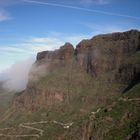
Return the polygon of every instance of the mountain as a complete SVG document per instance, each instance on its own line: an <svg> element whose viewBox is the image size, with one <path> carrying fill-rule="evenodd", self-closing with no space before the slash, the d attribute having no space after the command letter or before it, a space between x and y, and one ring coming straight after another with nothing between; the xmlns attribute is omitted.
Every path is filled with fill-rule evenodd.
<svg viewBox="0 0 140 140"><path fill-rule="evenodd" d="M74 48L72 44L66 43L57 50L40 52L37 55L36 61L33 65L29 75L29 79L27 87L25 91L18 93L16 93L11 103L11 107L5 114L0 124L2 133L0 135L1 139L8 139L8 138L34 140L34 139L43 140L123 140L136 140L140 139L140 94L139 96L140 88L140 32L137 30L131 30L126 32L101 35L99 35L87 40L83 40Z"/></svg>

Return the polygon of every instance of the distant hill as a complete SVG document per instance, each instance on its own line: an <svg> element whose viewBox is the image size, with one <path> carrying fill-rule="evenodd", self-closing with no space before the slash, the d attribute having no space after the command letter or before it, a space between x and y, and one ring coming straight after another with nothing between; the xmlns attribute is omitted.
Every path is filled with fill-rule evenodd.
<svg viewBox="0 0 140 140"><path fill-rule="evenodd" d="M137 30L131 30L126 32L101 35L99 35L87 40L83 40L74 48L72 44L66 43L57 50L40 52L37 54L37 58L30 72L28 84L26 90L20 93L16 93L11 103L11 107L9 109L4 115L0 122L0 126L2 130L0 135L0 139L7 140L9 137L15 140L21 139L26 140L69 140L140 140L140 32ZM8 126L12 127L5 130Z"/></svg>

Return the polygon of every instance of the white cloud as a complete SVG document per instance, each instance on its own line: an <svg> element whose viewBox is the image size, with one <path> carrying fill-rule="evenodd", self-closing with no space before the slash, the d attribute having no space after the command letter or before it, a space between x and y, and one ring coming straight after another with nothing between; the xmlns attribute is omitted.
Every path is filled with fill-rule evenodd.
<svg viewBox="0 0 140 140"><path fill-rule="evenodd" d="M30 53L26 50L21 48L14 47L10 46L12 47L5 46L1 47L3 46L0 47L0 52L3 53Z"/></svg>
<svg viewBox="0 0 140 140"><path fill-rule="evenodd" d="M22 61L20 61L11 66L10 68L4 71L0 74L0 78L2 74L2 80L6 80L6 82L4 84L4 88L10 91L14 91L16 92L21 91L25 89L28 81L28 75L31 67L34 61L34 58L32 58Z"/></svg>
<svg viewBox="0 0 140 140"><path fill-rule="evenodd" d="M49 50L53 50L59 48L62 44L63 46L64 41L61 40L61 39L53 37L35 37L31 38L28 42L30 44L28 44L33 51L38 51Z"/></svg>
<svg viewBox="0 0 140 140"><path fill-rule="evenodd" d="M5 10L1 9L0 10L0 22L8 20L12 19L11 18L7 12Z"/></svg>
<svg viewBox="0 0 140 140"><path fill-rule="evenodd" d="M0 74L1 75L3 74L1 72L4 71L4 70L9 68L9 64L4 64L6 63L2 64L4 63L0 64ZM1 76L0 79L1 81Z"/></svg>

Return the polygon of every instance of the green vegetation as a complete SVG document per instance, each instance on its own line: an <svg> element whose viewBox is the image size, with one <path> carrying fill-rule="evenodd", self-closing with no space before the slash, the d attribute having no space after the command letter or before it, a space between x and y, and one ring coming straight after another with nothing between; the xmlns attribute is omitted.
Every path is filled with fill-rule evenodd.
<svg viewBox="0 0 140 140"><path fill-rule="evenodd" d="M112 104L114 104L114 106L112 106L110 105L105 107L96 117L96 122L92 122L94 123L98 123L96 124L97 128L95 133L95 129L94 128L92 134L96 135L96 134L99 130L103 133L101 133L103 138L105 140L122 140L127 139L132 140L136 140L140 139L139 134L138 135L140 128L140 109L139 104L140 106L140 101L137 96L139 93L139 91L140 85L136 85L136 86L124 95L123 98L124 98L129 100L124 101L118 100ZM130 100L128 99L137 99L136 101ZM133 93L135 94L132 94Z"/></svg>
<svg viewBox="0 0 140 140"><path fill-rule="evenodd" d="M136 85L126 93L125 92L124 97L133 98L140 98L140 83Z"/></svg>

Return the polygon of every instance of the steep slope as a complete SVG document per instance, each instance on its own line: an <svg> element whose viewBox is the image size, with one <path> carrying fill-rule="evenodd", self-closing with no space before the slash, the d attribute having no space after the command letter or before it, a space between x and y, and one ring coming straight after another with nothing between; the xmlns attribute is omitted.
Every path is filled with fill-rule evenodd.
<svg viewBox="0 0 140 140"><path fill-rule="evenodd" d="M26 90L20 93L16 94L12 102L10 112L12 114L1 122L1 128L11 126L15 129L2 130L3 133L0 135L2 139L8 139L7 137L18 139L18 138L22 139L57 140L124 140L139 139L140 123L139 117L140 103L140 99L139 95L140 87L139 83L140 81L140 32L136 30L132 30L127 32L102 35L96 36L88 40L81 41L75 48L69 43L64 44L60 49L53 51L45 51L37 54L37 59L31 70L28 84Z"/></svg>

